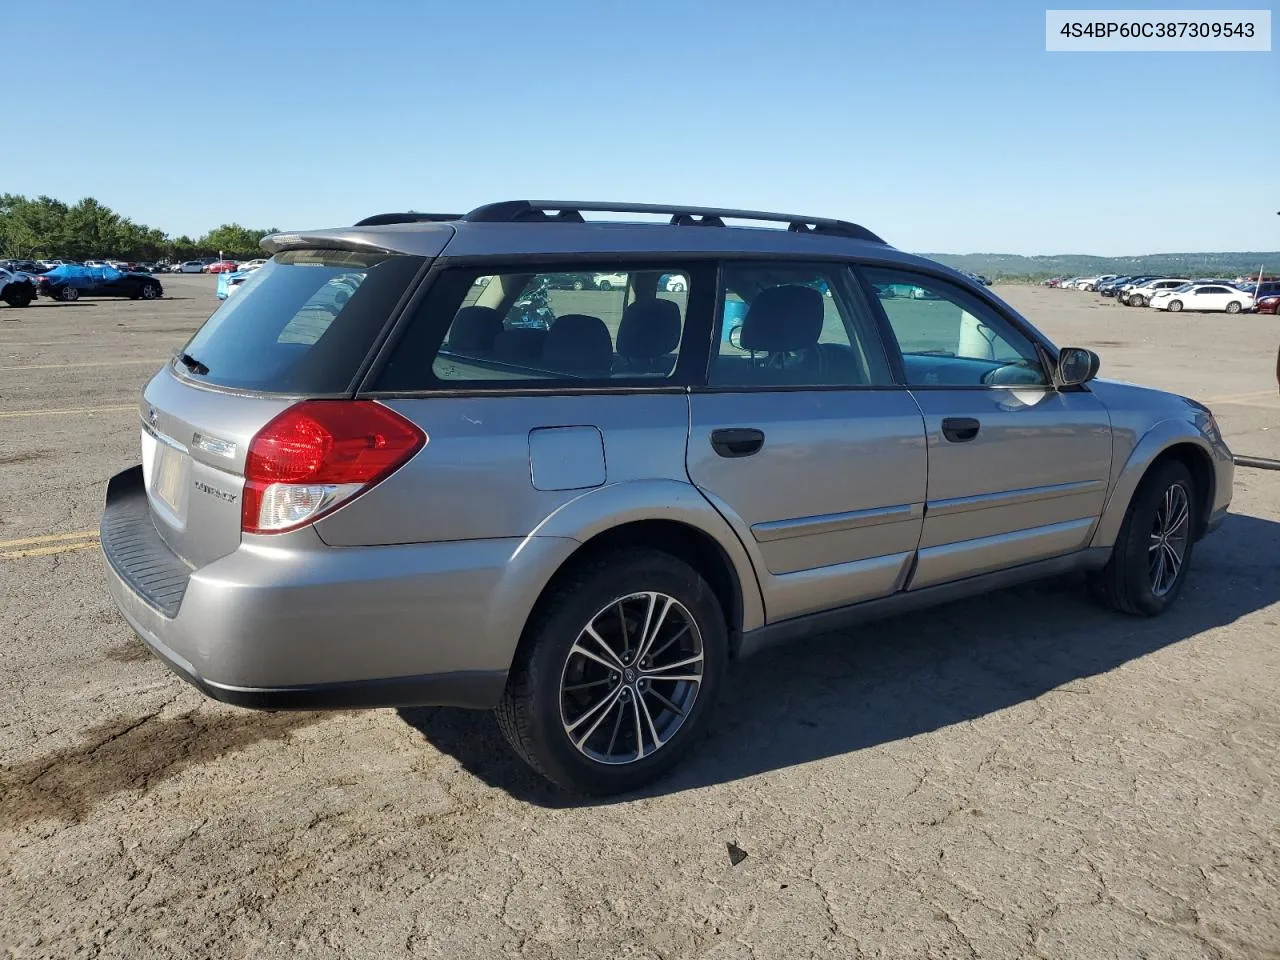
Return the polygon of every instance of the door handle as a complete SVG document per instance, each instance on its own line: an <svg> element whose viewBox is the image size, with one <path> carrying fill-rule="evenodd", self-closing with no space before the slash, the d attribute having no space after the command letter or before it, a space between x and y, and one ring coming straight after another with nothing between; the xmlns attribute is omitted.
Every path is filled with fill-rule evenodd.
<svg viewBox="0 0 1280 960"><path fill-rule="evenodd" d="M974 418L962 417L946 418L942 420L942 431L945 438L952 442L965 442L970 441L977 437L980 429L980 421Z"/></svg>
<svg viewBox="0 0 1280 960"><path fill-rule="evenodd" d="M753 428L728 428L714 430L711 434L711 445L720 456L728 458L746 457L756 453L762 448L765 437L763 431Z"/></svg>

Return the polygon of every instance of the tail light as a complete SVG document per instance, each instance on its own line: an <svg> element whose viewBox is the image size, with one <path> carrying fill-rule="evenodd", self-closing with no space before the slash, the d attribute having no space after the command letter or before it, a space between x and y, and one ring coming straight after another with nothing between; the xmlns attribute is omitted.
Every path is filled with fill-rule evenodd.
<svg viewBox="0 0 1280 960"><path fill-rule="evenodd" d="M303 401L282 412L259 431L248 447L242 503L242 530L247 533L275 533L295 529L313 522L384 479L414 456L427 443L427 437L416 425L389 408L373 401L333 401Z"/></svg>

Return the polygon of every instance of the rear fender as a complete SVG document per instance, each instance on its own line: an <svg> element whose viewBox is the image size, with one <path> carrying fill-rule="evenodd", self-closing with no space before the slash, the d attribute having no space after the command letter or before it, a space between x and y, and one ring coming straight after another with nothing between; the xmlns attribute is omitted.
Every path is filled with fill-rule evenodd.
<svg viewBox="0 0 1280 960"><path fill-rule="evenodd" d="M669 479L646 479L612 484L589 491L563 505L551 514L531 533L531 537L571 538L581 543L609 530L633 522L658 520L682 523L710 536L721 548L730 561L738 581L742 598L742 630L746 632L764 624L764 610L755 570L740 540L723 518L692 485Z"/></svg>

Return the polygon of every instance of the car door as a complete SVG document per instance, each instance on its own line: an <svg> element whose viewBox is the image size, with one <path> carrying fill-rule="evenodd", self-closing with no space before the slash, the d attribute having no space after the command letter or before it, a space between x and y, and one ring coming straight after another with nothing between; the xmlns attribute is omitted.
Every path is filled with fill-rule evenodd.
<svg viewBox="0 0 1280 960"><path fill-rule="evenodd" d="M1191 309L1209 311L1224 311L1230 298L1230 292L1224 286L1214 285L1199 288L1193 292L1193 300L1188 305Z"/></svg>
<svg viewBox="0 0 1280 960"><path fill-rule="evenodd" d="M1106 500L1113 439L1107 410L1088 389L1055 390L1033 333L992 301L949 280L914 270L874 267L863 272L901 363L901 372L923 414L928 444L928 478L926 507L916 569L908 587L916 589L1070 553L1086 546Z"/></svg>
<svg viewBox="0 0 1280 960"><path fill-rule="evenodd" d="M730 262L723 264L707 384L691 391L687 471L692 481L732 525L754 561L769 622L888 595L903 588L921 532L927 470L923 419L908 391L895 382L868 303L848 267L839 263Z"/></svg>

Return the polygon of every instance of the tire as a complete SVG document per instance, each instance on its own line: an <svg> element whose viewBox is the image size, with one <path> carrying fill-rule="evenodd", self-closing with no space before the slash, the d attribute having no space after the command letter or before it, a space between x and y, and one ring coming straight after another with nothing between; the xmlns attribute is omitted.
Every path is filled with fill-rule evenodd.
<svg viewBox="0 0 1280 960"><path fill-rule="evenodd" d="M1241 303L1233 301L1228 304L1225 311L1229 314L1237 314L1241 312Z"/></svg>
<svg viewBox="0 0 1280 960"><path fill-rule="evenodd" d="M607 280L601 280L597 285L597 289L604 291L608 291L612 289L611 283Z"/></svg>
<svg viewBox="0 0 1280 960"><path fill-rule="evenodd" d="M1090 577L1094 596L1107 606L1129 615L1150 617L1162 614L1173 605L1181 591L1192 559L1195 532L1199 519L1199 507L1193 478L1185 465L1175 460L1168 460L1156 465L1141 482L1131 501L1108 564ZM1152 554L1163 548L1150 545L1167 513L1168 495L1178 502L1174 488L1180 488L1185 502L1185 519L1167 540L1175 554L1180 544L1182 549L1181 559L1171 580L1157 582Z"/></svg>
<svg viewBox="0 0 1280 960"><path fill-rule="evenodd" d="M67 285L59 293L58 298L65 302L73 302L79 299L79 292L77 288Z"/></svg>
<svg viewBox="0 0 1280 960"><path fill-rule="evenodd" d="M160 295L160 288L155 283L146 283L141 287L140 295L142 299L151 300L158 299Z"/></svg>
<svg viewBox="0 0 1280 960"><path fill-rule="evenodd" d="M33 294L24 288L17 288L19 289L10 290L5 293L4 299L10 306L20 308L29 306L34 298Z"/></svg>
<svg viewBox="0 0 1280 960"><path fill-rule="evenodd" d="M1142 307L1146 305L1147 302L1141 294L1136 296L1132 296L1128 302L1128 305L1138 307Z"/></svg>
<svg viewBox="0 0 1280 960"><path fill-rule="evenodd" d="M572 793L601 796L634 790L666 772L683 758L705 728L727 666L727 630L724 614L713 591L693 567L670 555L650 548L603 553L570 570L539 604L524 631L497 714L499 726L518 755L553 784ZM639 634L650 621L660 625L649 646L659 654L658 667L635 655L644 646ZM605 649L588 637L588 626L595 630ZM660 681L662 673L685 678L677 681ZM701 662L688 665L700 649Z"/></svg>
<svg viewBox="0 0 1280 960"><path fill-rule="evenodd" d="M1183 308L1183 303L1179 300L1171 300L1169 303L1167 308L1169 312L1180 312Z"/></svg>
<svg viewBox="0 0 1280 960"><path fill-rule="evenodd" d="M669 288L669 292L677 293L681 293L686 292L686 287L684 283L675 283Z"/></svg>
<svg viewBox="0 0 1280 960"><path fill-rule="evenodd" d="M573 283L573 289L576 291L582 291L585 286L584 282L580 279L576 279Z"/></svg>

